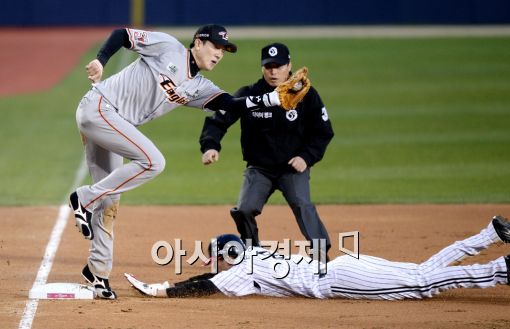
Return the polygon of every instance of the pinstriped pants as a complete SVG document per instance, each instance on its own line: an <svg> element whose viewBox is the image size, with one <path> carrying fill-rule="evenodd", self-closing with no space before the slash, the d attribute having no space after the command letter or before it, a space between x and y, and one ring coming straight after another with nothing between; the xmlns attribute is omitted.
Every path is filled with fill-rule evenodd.
<svg viewBox="0 0 510 329"><path fill-rule="evenodd" d="M328 264L328 273L321 281L322 291L327 298L398 300L406 298L418 299L430 297L442 291L455 288L485 288L508 283L507 265L503 256L486 264L479 264L463 266L450 266L451 264L469 256L474 256L494 243L501 242L491 223L478 234L461 241L456 242L442 250L423 263L419 264L389 261L381 258L363 255L358 259L348 256L340 256Z"/></svg>

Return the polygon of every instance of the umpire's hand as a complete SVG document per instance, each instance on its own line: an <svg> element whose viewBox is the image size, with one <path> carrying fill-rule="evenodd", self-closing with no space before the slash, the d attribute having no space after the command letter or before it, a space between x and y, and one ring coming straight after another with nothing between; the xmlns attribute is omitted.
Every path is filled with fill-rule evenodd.
<svg viewBox="0 0 510 329"><path fill-rule="evenodd" d="M217 150L211 149L209 150L207 150L202 156L202 162L204 165L208 165L215 162L219 160L219 153Z"/></svg>
<svg viewBox="0 0 510 329"><path fill-rule="evenodd" d="M296 156L289 160L288 164L292 166L297 172L303 172L307 169L307 165L304 159L299 156Z"/></svg>

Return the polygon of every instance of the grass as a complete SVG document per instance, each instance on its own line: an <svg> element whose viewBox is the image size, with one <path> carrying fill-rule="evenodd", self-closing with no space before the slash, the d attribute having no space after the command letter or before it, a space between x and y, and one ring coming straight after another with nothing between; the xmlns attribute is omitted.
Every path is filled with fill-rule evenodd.
<svg viewBox="0 0 510 329"><path fill-rule="evenodd" d="M510 196L510 38L381 39L343 39L283 40L291 49L294 67L309 66L312 81L326 104L336 134L323 160L312 169L312 197L316 203L509 203ZM0 99L0 107L3 117L0 127L1 170L0 205L58 204L71 185L82 151L74 119L75 108L88 85L82 68L97 50L93 50L85 55L79 67L60 84L48 92ZM141 127L167 157L166 171L154 180L122 196L125 204L234 204L237 198L244 168L240 153L238 125L234 126L224 139L220 162L206 168L201 164L198 139L205 114L199 110L181 107L162 118ZM204 74L227 91L233 92L240 86L254 82L261 75L259 66L260 48L272 40L240 40L238 54L228 54L215 71ZM272 204L285 202L277 192L271 199ZM117 54L107 67L111 73L119 56Z"/></svg>

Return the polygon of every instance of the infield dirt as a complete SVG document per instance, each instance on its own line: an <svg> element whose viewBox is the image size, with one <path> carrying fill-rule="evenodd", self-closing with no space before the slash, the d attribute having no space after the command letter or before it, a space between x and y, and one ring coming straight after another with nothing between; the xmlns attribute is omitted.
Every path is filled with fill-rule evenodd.
<svg viewBox="0 0 510 329"><path fill-rule="evenodd" d="M206 272L208 268L197 263L191 266L184 262L189 258L183 257L183 274L175 275L175 262L160 267L151 258L151 247L157 240L167 240L173 247L175 238L183 239L183 249L192 252L195 239L208 242L211 236L226 232L235 232L235 228L228 214L229 206L126 207L121 207L116 225L115 261L110 283L120 297L115 301L40 301L32 328L189 328L212 327L239 328L365 328L510 328L508 308L510 301L510 288L506 286L484 289L461 289L445 292L431 299L415 301L391 301L317 300L301 298L277 298L259 297L231 298L219 295L198 299L158 299L142 297L123 277L124 272L134 273L140 279L151 282L183 280L190 276ZM495 213L510 214L510 205L422 205L324 206L318 208L333 240L332 257L343 254L338 250L338 232L360 231L360 252L399 261L421 262L448 244L478 232ZM2 223L0 243L0 328L15 328L19 323L27 299L28 291L33 283L58 212L58 207L36 208L21 207L13 208L0 208ZM80 236L71 217L62 238L48 282L82 282L80 273L88 253L88 242ZM265 240L302 239L290 209L285 206L267 206L259 220L261 236ZM504 245L493 247L464 263L485 262L510 253L510 248Z"/></svg>

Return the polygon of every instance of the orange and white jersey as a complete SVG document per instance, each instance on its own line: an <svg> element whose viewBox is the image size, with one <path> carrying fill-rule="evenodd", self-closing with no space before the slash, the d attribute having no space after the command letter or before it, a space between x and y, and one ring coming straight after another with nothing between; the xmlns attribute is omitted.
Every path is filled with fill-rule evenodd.
<svg viewBox="0 0 510 329"><path fill-rule="evenodd" d="M175 38L165 33L131 29L127 29L131 45L131 50L140 54L138 59L118 73L95 85L95 87L117 111L119 115L132 124L138 126L163 115L181 105L202 109L207 102L224 91L199 73L192 77L190 70L190 51Z"/></svg>

